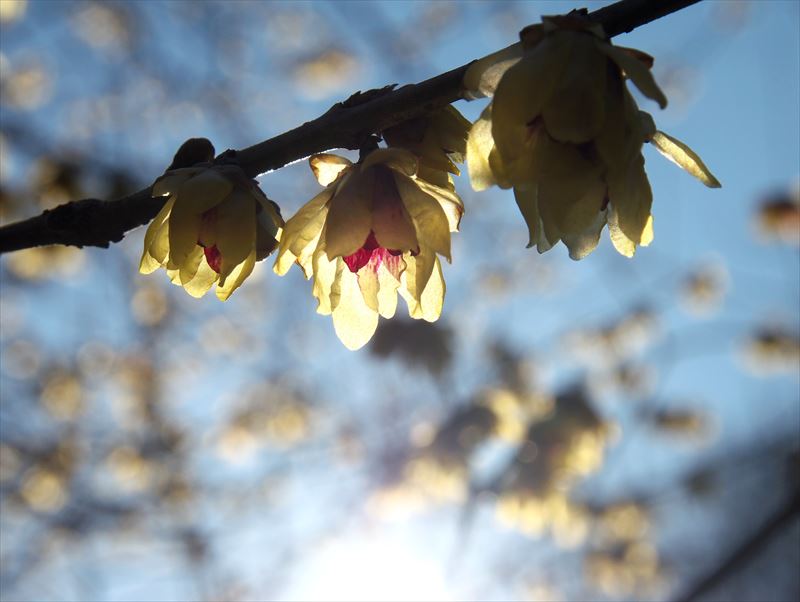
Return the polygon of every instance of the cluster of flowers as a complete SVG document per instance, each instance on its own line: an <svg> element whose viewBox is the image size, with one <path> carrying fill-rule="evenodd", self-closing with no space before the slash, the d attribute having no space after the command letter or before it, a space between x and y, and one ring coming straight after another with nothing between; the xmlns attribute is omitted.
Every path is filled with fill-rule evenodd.
<svg viewBox="0 0 800 602"><path fill-rule="evenodd" d="M237 165L204 163L168 171L154 183L152 195L170 197L148 229L140 269L145 274L164 266L172 282L199 298L217 283L216 296L225 301L253 270L254 263L278 249L274 271L283 276L295 262L312 279L319 313L332 315L336 333L347 347L356 350L372 338L380 316L391 318L395 314L398 294L406 301L411 318L435 321L441 313L445 292L440 256L450 261L450 233L457 231L464 208L450 174L460 174L457 164L467 159L472 187L479 191L493 185L512 189L530 232L530 245L544 252L563 240L573 260L583 258L597 246L601 231L607 224L614 247L627 257L652 240L651 193L640 148L647 141L710 187L720 185L692 149L656 129L651 116L639 110L624 81L628 77L644 95L665 106L667 100L651 75L652 58L640 51L612 46L599 26L577 17L545 17L542 24L523 29L520 42L472 64L464 80L465 97L494 96L475 125L449 106L381 132L388 147L374 150L355 163L335 154L312 155L309 166L324 189L285 223L278 208Z"/></svg>

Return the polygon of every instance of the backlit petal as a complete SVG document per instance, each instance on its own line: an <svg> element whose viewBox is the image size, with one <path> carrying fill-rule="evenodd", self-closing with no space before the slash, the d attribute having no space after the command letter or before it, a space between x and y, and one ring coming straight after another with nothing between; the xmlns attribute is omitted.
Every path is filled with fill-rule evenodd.
<svg viewBox="0 0 800 602"><path fill-rule="evenodd" d="M349 159L336 155L324 153L311 156L308 160L313 173L319 183L323 186L327 186L331 184L341 175L343 171L349 168L353 165Z"/></svg>
<svg viewBox="0 0 800 602"><path fill-rule="evenodd" d="M372 227L372 201L371 197L375 175L373 170L363 170L353 174L339 186L337 191L329 203L325 234L326 250L329 257L343 257L352 254L363 245Z"/></svg>
<svg viewBox="0 0 800 602"><path fill-rule="evenodd" d="M711 188L720 188L721 184L710 171L699 156L689 147L684 143L660 131L656 131L653 135L650 141L662 154L707 186Z"/></svg>
<svg viewBox="0 0 800 602"><path fill-rule="evenodd" d="M403 202L414 224L420 246L427 246L435 252L444 255L450 262L450 233L448 219L440 204L430 195L422 191L415 181L396 172L395 180Z"/></svg>
<svg viewBox="0 0 800 602"><path fill-rule="evenodd" d="M378 321L378 313L370 308L365 302L357 281L356 275L345 269L339 279L341 299L332 313L334 326L337 336L348 349L354 350L358 349L368 342L376 330Z"/></svg>

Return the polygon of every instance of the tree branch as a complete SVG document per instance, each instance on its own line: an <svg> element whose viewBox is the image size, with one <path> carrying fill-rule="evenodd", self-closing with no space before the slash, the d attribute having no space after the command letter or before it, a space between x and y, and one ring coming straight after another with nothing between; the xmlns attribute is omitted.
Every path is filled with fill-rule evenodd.
<svg viewBox="0 0 800 602"><path fill-rule="evenodd" d="M394 90L392 86L353 95L345 102L336 104L322 116L285 133L237 152L236 156L243 170L251 177L279 168L313 154L336 148L357 149L368 136L419 115L462 99L462 81L470 63L421 82ZM0 253L49 244L108 247L110 243L121 240L126 232L151 221L167 199L163 197L151 198L150 186L129 196L113 201L86 199L70 202L26 220L0 227ZM603 25L607 34L613 37L693 4L700 0L623 0L588 14L587 18Z"/></svg>

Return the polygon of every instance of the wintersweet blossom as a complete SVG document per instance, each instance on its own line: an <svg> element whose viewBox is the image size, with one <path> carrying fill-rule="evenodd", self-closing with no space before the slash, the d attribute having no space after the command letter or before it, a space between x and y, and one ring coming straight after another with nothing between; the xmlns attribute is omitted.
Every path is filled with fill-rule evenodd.
<svg viewBox="0 0 800 602"><path fill-rule="evenodd" d="M399 149L377 149L356 165L342 157L328 154L314 155L310 160L312 171L325 189L304 206L286 223L275 263L276 274L284 275L294 263L300 264L307 278L313 277L312 293L318 300L318 313L332 316L337 337L350 349L360 348L373 336L380 316L390 318L396 312L397 292L406 300L411 318L435 321L441 313L445 292L439 254L450 261L450 233L457 230L463 210L462 202L455 193L417 177L418 159L410 152Z"/></svg>
<svg viewBox="0 0 800 602"><path fill-rule="evenodd" d="M478 191L493 184L514 189L516 200L529 227L530 245L543 252L563 240L573 259L582 259L597 247L601 231L607 224L613 244L621 254L632 257L637 246L649 244L653 238L652 195L641 152L643 142L652 141L657 148L712 188L720 185L695 153L682 143L656 130L651 116L639 110L625 83L626 76L646 96L665 108L667 100L650 73L652 58L637 50L612 46L600 26L575 17L545 17L542 24L523 29L520 43L474 63L465 76L465 87L472 96L495 95L492 102L471 129L466 153L472 185Z"/></svg>
<svg viewBox="0 0 800 602"><path fill-rule="evenodd" d="M468 137L471 124L457 109L449 105L440 109L394 126L383 131L383 137L389 147L405 149L413 153L419 160L418 177L434 184L455 190L450 174L459 175L460 171L456 164L464 162Z"/></svg>
<svg viewBox="0 0 800 602"><path fill-rule="evenodd" d="M140 273L148 274L161 267L165 268L171 281L195 297L201 297L216 283L216 295L221 300L226 300L252 272L255 262L264 258L275 249L284 222L276 205L267 198L254 180L250 179L237 165L204 165L167 171L152 186L152 195L170 197L147 229L140 266Z"/></svg>

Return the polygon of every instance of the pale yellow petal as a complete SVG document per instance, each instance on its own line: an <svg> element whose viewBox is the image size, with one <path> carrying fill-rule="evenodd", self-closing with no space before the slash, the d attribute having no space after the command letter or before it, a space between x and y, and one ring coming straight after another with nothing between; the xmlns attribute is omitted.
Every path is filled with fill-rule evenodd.
<svg viewBox="0 0 800 602"><path fill-rule="evenodd" d="M336 155L325 153L314 155L309 158L309 163L313 173L319 183L323 186L327 186L331 184L341 175L343 171L349 168L353 165L349 159Z"/></svg>
<svg viewBox="0 0 800 602"><path fill-rule="evenodd" d="M414 224L420 246L427 246L435 252L444 255L450 262L450 230L447 216L439 203L433 197L422 190L416 181L395 172L395 180L403 202Z"/></svg>
<svg viewBox="0 0 800 602"><path fill-rule="evenodd" d="M275 265L275 272L281 275L285 274L298 256L310 256L318 241L328 213L327 203L334 193L333 187L322 191L304 206L291 218L286 222L281 236L278 254Z"/></svg>
<svg viewBox="0 0 800 602"><path fill-rule="evenodd" d="M423 180L417 179L415 182L420 189L431 196L438 201L446 216L450 232L457 232L459 228L461 219L464 213L464 207L463 202L455 190L454 186L446 187L442 187Z"/></svg>
<svg viewBox="0 0 800 602"><path fill-rule="evenodd" d="M144 240L144 250L141 258L139 270L142 274L147 274L151 273L157 269L163 264L168 252L168 227L166 223L171 213L175 198L174 196L169 198L162 208L150 224L147 229Z"/></svg>
<svg viewBox="0 0 800 602"><path fill-rule="evenodd" d="M216 245L222 257L220 268L220 277L222 281L255 250L256 223L255 210L256 201L249 192L238 187L217 207L216 228Z"/></svg>
<svg viewBox="0 0 800 602"><path fill-rule="evenodd" d="M507 70L497 88L493 102L492 115L492 133L495 145L504 162L513 161L525 153L530 137L530 125L541 112L545 104L549 99L567 64L574 35L569 32L557 32L547 37L520 61Z"/></svg>
<svg viewBox="0 0 800 602"><path fill-rule="evenodd" d="M441 263L436 256L433 269L421 297L421 309L422 319L429 322L434 322L440 317L443 306L446 289L445 282L443 276Z"/></svg>
<svg viewBox="0 0 800 602"><path fill-rule="evenodd" d="M472 188L477 191L483 190L495 184L496 180L489 163L489 155L494 147L494 141L492 135L491 112L491 104L485 108L480 117L473 125L470 131L467 146L467 164Z"/></svg>
<svg viewBox="0 0 800 602"><path fill-rule="evenodd" d="M341 271L337 269L337 263L344 265L344 262L336 259L330 260L327 256L323 248L318 248L314 253L312 259L314 280L312 286L312 293L318 302L317 312L324 315L329 315L335 305L332 301L332 288L337 276ZM338 293L334 301L338 301Z"/></svg>
<svg viewBox="0 0 800 602"><path fill-rule="evenodd" d="M256 252L254 247L248 256L230 272L223 280L221 276L216 290L216 294L219 299L223 301L227 300L230 296L244 281L252 272L255 264L255 260Z"/></svg>
<svg viewBox="0 0 800 602"><path fill-rule="evenodd" d="M608 188L608 195L616 217L617 224L627 238L635 244L641 244L642 238L650 216L652 203L652 192L644 168L644 159L640 154L630 162L626 169L618 171L610 171L607 176Z"/></svg>
<svg viewBox="0 0 800 602"><path fill-rule="evenodd" d="M523 55L522 43L518 42L501 50L486 56L472 63L464 76L463 85L466 99L473 99L493 95L501 79L507 70L521 59Z"/></svg>
<svg viewBox="0 0 800 602"><path fill-rule="evenodd" d="M219 276L208 264L203 253L200 259L197 269L191 279L183 281L182 284L187 293L196 298L200 298L219 280Z"/></svg>
<svg viewBox="0 0 800 602"><path fill-rule="evenodd" d="M660 89L647 65L627 52L610 44L598 41L597 46L610 57L645 96L657 102L663 110L667 105L667 99L662 90Z"/></svg>
<svg viewBox="0 0 800 602"><path fill-rule="evenodd" d="M534 186L526 189L518 188L514 188L514 194L516 202L525 221L529 232L529 240L527 247L529 248L537 244L541 236L543 236L541 221L538 210L538 187Z"/></svg>
<svg viewBox="0 0 800 602"><path fill-rule="evenodd" d="M591 253L597 247L603 227L605 226L607 217L606 210L598 213L593 223L584 231L572 234L563 234L562 240L569 250L569 254L570 258L576 261L582 259Z"/></svg>
<svg viewBox="0 0 800 602"><path fill-rule="evenodd" d="M372 224L372 193L375 177L372 170L361 171L353 174L339 186L337 191L328 204L329 209L325 228L326 252L330 258L348 256L363 246L369 234Z"/></svg>
<svg viewBox="0 0 800 602"><path fill-rule="evenodd" d="M378 270L378 283L379 285L377 298L379 314L385 318L392 318L396 310L398 293L397 293L400 283L390 272L383 263Z"/></svg>
<svg viewBox="0 0 800 602"><path fill-rule="evenodd" d="M656 131L653 135L650 141L662 154L707 186L711 188L720 188L721 184L710 171L699 156L689 147L684 143L660 131Z"/></svg>
<svg viewBox="0 0 800 602"><path fill-rule="evenodd" d="M184 168L182 169L172 170L157 178L152 187L151 194L154 197L170 195L175 193L185 181L200 172L203 168Z"/></svg>
<svg viewBox="0 0 800 602"><path fill-rule="evenodd" d="M593 36L575 33L572 37L571 52L568 62L550 96L543 106L542 115L548 133L556 140L578 144L588 142L598 135L605 122L606 112L605 101L606 87L607 57L598 50Z"/></svg>
<svg viewBox="0 0 800 602"><path fill-rule="evenodd" d="M378 313L367 306L359 288L356 275L346 269L339 280L341 299L332 313L335 331L338 337L347 348L353 350L358 349L368 342L375 332L378 322Z"/></svg>
<svg viewBox="0 0 800 602"><path fill-rule="evenodd" d="M374 186L372 192L372 230L379 245L383 248L397 250L417 250L419 245L414 225L401 197L395 182L395 177L404 178L407 177L384 166L377 165L372 168L374 175Z"/></svg>
<svg viewBox="0 0 800 602"><path fill-rule="evenodd" d="M399 172L408 176L412 176L417 173L418 165L418 159L414 154L406 150L398 148L381 148L372 152L365 158L361 167L362 172L378 164L383 164Z"/></svg>
<svg viewBox="0 0 800 602"><path fill-rule="evenodd" d="M206 168L196 175L186 180L179 188L180 196L189 200L187 210L200 214L214 207L227 197L234 188L234 183L219 170L214 168Z"/></svg>

